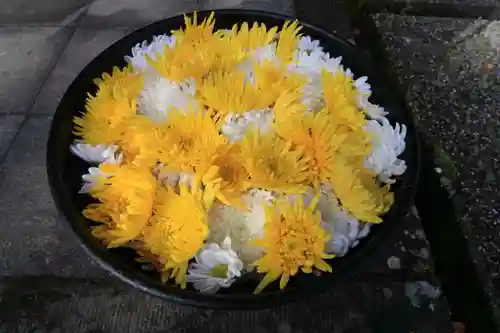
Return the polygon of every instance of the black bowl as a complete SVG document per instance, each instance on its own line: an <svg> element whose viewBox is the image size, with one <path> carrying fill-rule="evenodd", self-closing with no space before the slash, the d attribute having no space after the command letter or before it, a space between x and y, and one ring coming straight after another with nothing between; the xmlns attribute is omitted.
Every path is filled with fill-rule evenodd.
<svg viewBox="0 0 500 333"><path fill-rule="evenodd" d="M401 222L409 210L412 203L418 175L418 159L417 140L412 117L400 100L386 87L367 56L350 43L322 30L302 22L302 32L320 41L325 50L333 56L343 56L343 64L351 69L357 77L367 75L372 86L373 94L373 101L386 107L391 113L390 120L404 124L408 127L407 148L403 157L408 165L408 169L394 187L396 203L384 218L384 223L374 226L369 236L365 239L345 257L331 261L333 273L317 276L310 274L299 275L292 279L287 287L281 291L274 285L257 295L251 294L258 283L252 274L237 281L232 287L214 295L205 295L188 288L184 290L172 284L162 284L156 273L143 271L135 261L135 252L129 249L107 249L91 233L89 227L93 223L83 217L82 210L90 201L90 197L77 194L81 184L81 175L87 172L88 165L70 153L69 147L75 138L72 132L74 116L84 109L87 92L96 93L96 87L92 81L104 72L111 72L114 66L125 66L124 55L128 55L132 47L144 40L151 40L152 36L169 32L183 26L183 16L177 16L150 25L132 33L114 44L100 54L78 75L65 94L53 119L47 150L47 169L52 195L59 210L67 220L89 254L106 269L124 281L135 287L166 300L197 306L213 308L230 308L235 309L267 307L307 298L323 293L356 271L385 244L392 241L389 236ZM231 28L233 24L243 22L262 22L269 26L282 26L285 21L292 18L276 14L245 10L218 10L216 14L216 28ZM199 16L202 20L210 12L199 12Z"/></svg>

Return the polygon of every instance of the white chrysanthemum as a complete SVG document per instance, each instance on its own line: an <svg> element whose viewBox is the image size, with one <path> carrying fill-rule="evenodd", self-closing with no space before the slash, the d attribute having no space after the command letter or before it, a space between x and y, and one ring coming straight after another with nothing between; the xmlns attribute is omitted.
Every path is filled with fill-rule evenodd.
<svg viewBox="0 0 500 333"><path fill-rule="evenodd" d="M168 120L168 113L174 108L181 110L189 110L197 107L198 103L195 97L196 91L194 80L187 80L184 82L173 82L159 75L148 75L145 79L144 87L137 99L138 109L140 113L145 115L152 120L156 122L160 122Z"/></svg>
<svg viewBox="0 0 500 333"><path fill-rule="evenodd" d="M237 253L231 248L231 242L230 238L225 238L221 246L217 244L213 243L206 244L195 257L195 263L190 264L187 273L187 282L193 283L194 288L203 293L216 293L221 287L225 288L230 287L237 277L241 277L241 272L243 268L243 263L238 257Z"/></svg>
<svg viewBox="0 0 500 333"><path fill-rule="evenodd" d="M118 147L115 145L92 145L81 143L72 144L70 148L73 154L90 163L95 164L105 163L112 164L117 164L121 163L123 157L121 153L118 153Z"/></svg>
<svg viewBox="0 0 500 333"><path fill-rule="evenodd" d="M104 177L109 178L111 175L104 173L97 167L92 167L88 169L88 174L86 174L82 175L83 184L79 192L79 193L83 194L90 193L90 190L94 187L96 183L99 178Z"/></svg>
<svg viewBox="0 0 500 333"><path fill-rule="evenodd" d="M323 52L323 48L320 45L319 41L313 39L309 36L303 36L299 39L298 44L298 49L302 51L307 51L311 52L318 51Z"/></svg>
<svg viewBox="0 0 500 333"><path fill-rule="evenodd" d="M266 218L265 213L264 206L272 203L275 199L269 191L254 189L244 195L242 199L244 203L249 210L245 211L237 208L219 203L214 204L209 212L209 223L210 233L207 240L209 242L219 243L228 236L232 241L232 248L236 251L243 262L248 265L254 262L263 255L263 249L257 246L247 244L252 240L262 237Z"/></svg>
<svg viewBox="0 0 500 333"><path fill-rule="evenodd" d="M395 128L392 127L387 118L381 116L375 120L369 120L365 128L373 136L372 145L372 153L365 159L365 168L375 171L381 181L390 184L396 181L390 177L402 175L406 170L406 165L405 161L398 158L405 150L406 126L396 123Z"/></svg>
<svg viewBox="0 0 500 333"><path fill-rule="evenodd" d="M264 109L262 110L252 110L239 115L231 114L227 115L221 128L222 134L228 138L229 142L235 142L240 140L243 138L247 131L253 128L259 130L261 134L265 134L271 130L274 119L274 113L269 109Z"/></svg>
<svg viewBox="0 0 500 333"><path fill-rule="evenodd" d="M369 102L369 98L371 97L372 93L370 84L366 81L368 81L368 77L364 76L355 80L354 84L357 91L357 104L359 108L364 109L366 108Z"/></svg>
<svg viewBox="0 0 500 333"><path fill-rule="evenodd" d="M378 105L370 103L369 101L366 101L366 104L362 107L365 113L369 118L374 119L378 119L378 118L386 116L388 113L384 108Z"/></svg>
<svg viewBox="0 0 500 333"><path fill-rule="evenodd" d="M255 78L254 67L256 63L263 63L264 61L268 61L278 66L280 64L280 60L276 55L276 50L277 44L273 42L273 43L257 48L249 53L251 54L238 64L237 70L246 74L246 79L247 83L251 84L255 84Z"/></svg>
<svg viewBox="0 0 500 333"><path fill-rule="evenodd" d="M277 43L273 42L269 44L264 46L258 47L251 55L252 59L261 63L265 61L269 61L275 63L279 63L279 60L277 56L276 57Z"/></svg>
<svg viewBox="0 0 500 333"><path fill-rule="evenodd" d="M336 72L342 68L341 64L341 57L337 58L330 58L328 53L324 53L320 47L311 51L305 50L299 50L294 53L293 61L288 67L289 71L305 75L309 80L302 90L303 96L301 101L310 111L323 109L324 103L322 81L322 72L326 70L332 73Z"/></svg>
<svg viewBox="0 0 500 333"><path fill-rule="evenodd" d="M132 56L126 56L125 60L134 67L137 71L147 71L151 68L147 61L147 56L154 60L157 54L164 51L164 50L167 45L171 49L175 44L175 36L169 36L167 34L154 36L151 44L146 41L137 44L131 49Z"/></svg>

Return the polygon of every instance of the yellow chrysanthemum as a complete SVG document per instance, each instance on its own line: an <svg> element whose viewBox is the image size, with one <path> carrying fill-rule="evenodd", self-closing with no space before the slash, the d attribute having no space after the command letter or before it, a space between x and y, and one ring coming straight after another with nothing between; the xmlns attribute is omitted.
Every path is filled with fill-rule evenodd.
<svg viewBox="0 0 500 333"><path fill-rule="evenodd" d="M335 74L330 72L324 71L322 74L322 84L324 91L324 96L326 108L331 115L333 121L337 124L348 126L350 129L357 130L361 128L367 123L363 112L357 107L356 100L357 95L352 77L348 75L342 70L338 70Z"/></svg>
<svg viewBox="0 0 500 333"><path fill-rule="evenodd" d="M346 138L341 148L341 153L347 158L355 156L367 156L371 150L371 139L369 133L363 129L367 122L364 113L357 106L356 102L357 94L352 77L346 74L342 69L333 74L329 72L322 72L322 82L324 91L325 103L325 109L330 115L330 122L337 126L337 132L344 134Z"/></svg>
<svg viewBox="0 0 500 333"><path fill-rule="evenodd" d="M302 193L306 188L306 184L309 177L308 170L308 161L301 149L294 149L291 143L281 139L273 133L262 135L257 131L250 131L244 139L241 146L243 163L250 176L249 187L253 187L265 189L278 192L291 193Z"/></svg>
<svg viewBox="0 0 500 333"><path fill-rule="evenodd" d="M299 117L305 114L307 110L306 106L299 101L299 100L302 95L299 91L290 92L285 92L280 95L274 105L273 110L276 123L287 121L289 117Z"/></svg>
<svg viewBox="0 0 500 333"><path fill-rule="evenodd" d="M313 268L331 272L331 267L323 260L335 257L324 253L325 242L331 237L322 229L320 213L315 211L318 200L317 196L306 209L302 197L298 197L293 203L286 199L278 200L272 207L265 206L266 220L264 231L264 238L255 242L255 245L260 246L264 249L265 255L254 263L259 273L267 273L256 289L255 293L261 292L270 283L280 278L280 289L284 288L288 282L290 277L296 275L300 270L305 273L311 273Z"/></svg>
<svg viewBox="0 0 500 333"><path fill-rule="evenodd" d="M152 253L158 257L159 262L163 264L162 270L165 277L170 278L175 278L175 282L184 288L186 284L186 272L189 260L202 248L209 231L207 223L207 210L211 202L205 202L198 182L194 181L190 190L182 183L179 193L170 187L164 188L158 188L154 213L143 233L144 246Z"/></svg>
<svg viewBox="0 0 500 333"><path fill-rule="evenodd" d="M276 55L285 63L291 62L294 53L298 45L298 41L300 37L299 33L302 28L297 21L292 22L286 21L282 29L279 34L279 38L278 42Z"/></svg>
<svg viewBox="0 0 500 333"><path fill-rule="evenodd" d="M315 114L310 113L299 116L292 116L282 119L276 123L275 129L278 135L297 146L302 148L309 161L309 173L311 183L317 188L320 182L326 182L332 172L333 161L339 148L343 143L347 135L336 132L336 127L330 122L328 113L322 111Z"/></svg>
<svg viewBox="0 0 500 333"><path fill-rule="evenodd" d="M273 27L268 30L264 24L259 24L255 21L250 29L247 22L243 22L240 27L238 24L233 25L231 33L226 35L225 37L231 40L235 43L239 45L243 50L253 50L259 47L267 45L273 41L277 34L278 27Z"/></svg>
<svg viewBox="0 0 500 333"><path fill-rule="evenodd" d="M135 100L143 86L143 78L131 72L130 68L126 67L123 71L115 68L111 76L107 74L103 75L102 79L96 79L95 81L98 86L98 91L95 96L89 95L86 102L86 111L79 117L74 117L75 129L74 134L79 136L83 142L93 145L115 143L119 138L120 134L120 124L126 119L136 114L136 105Z"/></svg>
<svg viewBox="0 0 500 333"><path fill-rule="evenodd" d="M241 160L241 156L240 147L237 145L231 145L221 151L221 152L214 160L214 164L203 177L203 183L214 191L216 197L223 203L227 205L231 205L240 207L244 206L241 200L243 192L247 187L247 183L249 176Z"/></svg>
<svg viewBox="0 0 500 333"><path fill-rule="evenodd" d="M193 14L192 18L186 15L184 15L185 28L173 32L173 34L179 42L184 43L192 43L203 42L210 38L213 35L215 22L214 11L198 25L198 16L196 10Z"/></svg>
<svg viewBox="0 0 500 333"><path fill-rule="evenodd" d="M209 167L212 166L218 152L227 142L226 138L220 134L216 125L208 112L201 111L182 112L174 109L169 115L168 123L160 125L158 129L157 142L159 149L159 160L166 164L166 168L172 171L195 172L201 175L205 174Z"/></svg>
<svg viewBox="0 0 500 333"><path fill-rule="evenodd" d="M197 17L195 12L193 19L186 17L186 29L174 32L176 39L174 47L170 48L166 46L163 53L156 56L154 60L149 58L148 62L154 69L167 78L172 81L181 82L189 78L194 79L197 84L201 84L202 78L206 76L209 72L221 70L228 71L233 71L241 60L245 58L246 53L242 48L240 44L236 43L228 37L222 37L218 34L213 34L213 27L214 23L213 14L199 25L197 25Z"/></svg>
<svg viewBox="0 0 500 333"><path fill-rule="evenodd" d="M156 56L155 59L148 58L148 63L159 73L170 80L176 82L182 82L187 79L192 78L197 82L213 68L217 60L217 55L216 44L207 41L199 44L189 43L180 43L173 48L165 47L164 52Z"/></svg>
<svg viewBox="0 0 500 333"><path fill-rule="evenodd" d="M123 121L120 127L121 133L118 144L124 155L124 159L126 163L129 163L147 168L151 168L156 165L158 158L158 146L155 140L156 139L157 125L147 117L143 115L136 115Z"/></svg>
<svg viewBox="0 0 500 333"><path fill-rule="evenodd" d="M109 165L105 164L100 166L101 172L109 177L101 177L96 184L91 190L91 195L101 203L91 204L83 211L84 216L89 219L98 222L104 223L105 225L94 227L93 230L94 235L107 243L108 247L113 247L120 246L138 237L146 226L152 212L156 186L156 180L148 169L139 168L131 165Z"/></svg>
<svg viewBox="0 0 500 333"><path fill-rule="evenodd" d="M94 83L98 86L98 93L106 93L111 94L115 88L125 88L125 92L129 94L125 96L134 101L138 94L143 88L143 78L135 73L133 68L130 64L122 69L114 66L112 74L104 73L101 78L94 79Z"/></svg>
<svg viewBox="0 0 500 333"><path fill-rule="evenodd" d="M273 97L273 92L259 89L247 80L245 73L237 71L230 72L220 71L212 73L204 80L199 89L200 96L204 103L209 107L214 109L222 115L226 115L230 113L242 114L247 111L257 109L262 109L270 106Z"/></svg>
<svg viewBox="0 0 500 333"><path fill-rule="evenodd" d="M255 85L260 92L266 92L259 97L261 98L266 106L274 105L280 96L289 93L298 93L304 86L307 82L307 78L305 76L298 73L289 73L284 66L279 66L270 61L263 61L254 65ZM265 102L264 98L269 98Z"/></svg>
<svg viewBox="0 0 500 333"><path fill-rule="evenodd" d="M379 223L383 221L379 216L387 212L394 200L393 193L389 191L389 186L382 187L378 184L375 177L356 168L343 159L337 157L334 161L330 180L336 195L343 206L353 215L358 219L366 222Z"/></svg>

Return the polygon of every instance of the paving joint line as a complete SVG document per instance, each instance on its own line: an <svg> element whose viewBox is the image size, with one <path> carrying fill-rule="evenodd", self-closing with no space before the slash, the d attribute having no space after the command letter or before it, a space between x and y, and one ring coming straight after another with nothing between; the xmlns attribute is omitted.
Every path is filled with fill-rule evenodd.
<svg viewBox="0 0 500 333"><path fill-rule="evenodd" d="M45 85L49 79L53 71L56 67L64 52L65 52L74 36L79 26L68 26L64 27L69 30L69 35L66 43L61 49L54 59L48 67L46 73L38 90L31 102L25 114L23 119L19 125L16 132L12 137L4 153L0 157L0 170L1 170L7 157L12 149L18 137L25 125L29 120L32 114L34 106L42 91ZM76 20L81 21L85 16L89 8Z"/></svg>

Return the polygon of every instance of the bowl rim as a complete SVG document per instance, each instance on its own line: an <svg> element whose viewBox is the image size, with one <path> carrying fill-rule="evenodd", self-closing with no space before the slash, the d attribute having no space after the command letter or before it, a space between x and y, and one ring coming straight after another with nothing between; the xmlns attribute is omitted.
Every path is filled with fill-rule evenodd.
<svg viewBox="0 0 500 333"><path fill-rule="evenodd" d="M53 148L58 140L58 125L72 91L78 89L78 82L83 79L83 74L90 70L92 64L103 58L108 51L128 38L139 35L166 21L182 20L183 15L178 15L152 23L125 36L117 41L97 55L79 74L73 81L65 93L53 118L47 145L46 165L49 184L52 196L57 208L77 236L82 246L90 256L106 270L130 285L152 295L173 302L205 308L238 309L250 309L265 308L308 298L322 294L332 288L333 280L354 275L359 267L373 257L373 253L368 256L358 255L350 258L349 270L344 269L336 270L331 274L331 278L314 278L314 282L306 290L293 288L275 291L264 291L258 294L240 294L236 295L220 293L207 295L188 289L181 289L161 282L125 264L114 256L92 235L87 226L87 231L83 230L81 225L75 221L83 217L80 211L76 211L66 188L63 173L64 168L57 155L57 150ZM412 138L406 149L411 149L412 158L414 163L406 185L403 200L391 208L390 219L402 220L410 210L415 194L420 166L418 136L411 113L406 106L403 99L398 99L396 102L403 112L407 129L407 136ZM296 20L296 18L286 15L264 11L240 9L221 9L197 11L198 18L202 19L214 11L215 17L222 16L251 16L257 21L265 22L266 19L278 20L283 22L287 20ZM363 246L375 253L380 251L384 244L384 240L401 228L402 223L384 223L385 231L377 234L377 238L368 236ZM309 23L297 19L300 25L314 33L361 54L370 62L370 58L352 43ZM371 69L376 69L372 64Z"/></svg>

